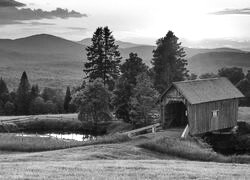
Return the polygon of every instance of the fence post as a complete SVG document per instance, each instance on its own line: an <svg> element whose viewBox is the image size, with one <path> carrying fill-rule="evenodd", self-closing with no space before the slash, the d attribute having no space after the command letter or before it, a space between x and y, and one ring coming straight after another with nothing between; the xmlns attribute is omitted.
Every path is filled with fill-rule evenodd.
<svg viewBox="0 0 250 180"><path fill-rule="evenodd" d="M154 125L152 128L152 133L155 133L156 131L156 129Z"/></svg>

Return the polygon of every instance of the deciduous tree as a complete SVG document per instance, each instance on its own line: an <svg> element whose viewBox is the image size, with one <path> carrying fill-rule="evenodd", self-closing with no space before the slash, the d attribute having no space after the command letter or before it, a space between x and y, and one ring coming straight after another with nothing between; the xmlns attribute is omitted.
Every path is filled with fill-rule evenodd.
<svg viewBox="0 0 250 180"><path fill-rule="evenodd" d="M218 75L222 77L227 77L235 86L240 80L244 79L245 76L243 72L242 68L234 67L230 68L223 68L218 70Z"/></svg>
<svg viewBox="0 0 250 180"><path fill-rule="evenodd" d="M116 83L116 87L113 92L112 100L112 104L115 108L115 113L117 118L121 118L122 119L126 122L131 122L129 111L130 111L129 100L132 95L132 91L136 84L136 76L143 72L147 72L148 68L143 62L141 58L136 55L138 54L134 53L130 53L129 57L121 66L121 73L122 73L119 79Z"/></svg>
<svg viewBox="0 0 250 180"><path fill-rule="evenodd" d="M110 97L111 97L110 93L107 88L103 85L103 83L101 79L97 79L93 82L88 83L84 89L79 91L75 94L74 93L72 101L78 106L79 112L79 119L82 121L88 121L93 123L96 128L97 128L98 122L105 120L109 120L111 118L111 114L109 108Z"/></svg>
<svg viewBox="0 0 250 180"><path fill-rule="evenodd" d="M201 79L215 78L219 77L218 76L217 74L211 73L205 73L203 74L202 74L198 77Z"/></svg>
<svg viewBox="0 0 250 180"><path fill-rule="evenodd" d="M137 76L137 83L133 91L133 94L131 98L129 103L131 107L130 111L130 115L132 120L132 122L135 126L139 126L151 124L154 119L156 103L156 99L157 99L159 95L157 91L153 87L153 82L152 84L150 77L145 73L143 73Z"/></svg>

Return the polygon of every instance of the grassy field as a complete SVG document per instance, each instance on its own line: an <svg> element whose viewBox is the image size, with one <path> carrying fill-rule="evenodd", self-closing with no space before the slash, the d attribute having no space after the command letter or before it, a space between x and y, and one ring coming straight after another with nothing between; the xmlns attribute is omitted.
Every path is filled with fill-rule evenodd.
<svg viewBox="0 0 250 180"><path fill-rule="evenodd" d="M84 161L72 161L58 162L54 161L38 162L37 161L9 163L4 162L0 163L0 179L67 179L71 180L80 179L107 179L111 180L124 179L247 179L250 175L249 166L245 165L236 165L212 163L206 163L185 161L173 160L102 160L88 160Z"/></svg>
<svg viewBox="0 0 250 180"><path fill-rule="evenodd" d="M89 142L65 141L49 138L46 139L37 137L17 137L12 134L0 134L0 179L97 179L248 179L250 175L250 164L237 164L240 163L249 163L249 156L224 156L216 153L204 144L198 144L192 141L184 141L179 139L181 131L177 129L161 132L154 134L148 134L139 136L131 140L126 137L110 135L99 138L95 141ZM118 124L111 125L108 130L110 134L120 131L131 128ZM246 108L240 108L239 118L247 122L250 114Z"/></svg>
<svg viewBox="0 0 250 180"><path fill-rule="evenodd" d="M216 156L216 153L204 149L187 141L183 141L184 146L180 147L180 143L178 139L173 139L179 134L178 129L172 131L168 131L138 136L129 141L125 137L115 138L110 136L100 139L98 143L91 143L84 146L58 150L50 151L27 153L23 153L19 152L7 154L6 151L0 151L0 179L247 179L250 175L250 164L203 162L194 161L200 158L200 153L204 150L203 157L212 155ZM165 151L158 151L140 146L142 144L155 142L160 145L159 138L166 138L164 144ZM189 157L179 154L184 151L189 152L188 156L194 157L191 162ZM175 148L181 148L176 155L170 152ZM190 153L190 149L197 150ZM166 153L167 148L171 150ZM209 159L212 161L215 159Z"/></svg>
<svg viewBox="0 0 250 180"><path fill-rule="evenodd" d="M42 152L30 153L6 154L0 155L0 179L83 179L247 179L250 175L250 165L242 164L225 164L223 163L188 161L158 153L153 153L144 149L125 143L122 144L113 144L99 145L80 147L61 150Z"/></svg>
<svg viewBox="0 0 250 180"><path fill-rule="evenodd" d="M51 137L28 137L16 136L16 134L12 133L10 134L0 134L0 151L8 151L29 152L45 151L61 149L76 147L79 146L86 146L98 144L106 144L124 142L129 140L128 136L122 135L118 135L120 134L109 136L110 135L99 137L98 136L96 140L85 141L87 142L82 141L68 140L59 139Z"/></svg>
<svg viewBox="0 0 250 180"><path fill-rule="evenodd" d="M250 156L248 155L239 155L225 156L217 153L210 147L206 144L200 141L188 140L183 140L179 138L162 137L146 142L139 145L141 147L152 151L161 153L189 160L201 161L212 162L235 163L250 163Z"/></svg>
<svg viewBox="0 0 250 180"><path fill-rule="evenodd" d="M239 107L238 116L238 121L244 121L250 123L250 107Z"/></svg>

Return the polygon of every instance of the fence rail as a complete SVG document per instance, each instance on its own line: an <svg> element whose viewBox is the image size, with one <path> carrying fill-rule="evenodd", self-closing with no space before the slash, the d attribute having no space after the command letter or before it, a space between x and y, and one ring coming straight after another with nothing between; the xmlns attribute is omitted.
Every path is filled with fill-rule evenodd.
<svg viewBox="0 0 250 180"><path fill-rule="evenodd" d="M153 134L154 133L156 132L156 128L160 126L160 123L158 123L144 127L140 128L130 131L123 133L124 134L128 135L130 137L134 134L138 133L142 131L151 129Z"/></svg>
<svg viewBox="0 0 250 180"><path fill-rule="evenodd" d="M0 122L5 123L18 122L23 121L21 122L32 121L36 119L40 120L47 119L70 119L75 120L73 119L78 119L77 114L59 114L57 115L37 115L23 116L17 117L19 116L7 117L8 116L2 117L0 115Z"/></svg>

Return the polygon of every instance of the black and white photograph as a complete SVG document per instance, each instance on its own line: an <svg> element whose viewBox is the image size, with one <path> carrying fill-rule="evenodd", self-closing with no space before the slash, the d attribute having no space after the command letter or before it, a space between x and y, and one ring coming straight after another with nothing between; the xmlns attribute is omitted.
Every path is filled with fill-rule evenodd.
<svg viewBox="0 0 250 180"><path fill-rule="evenodd" d="M0 180L151 180L194 179L205 180L224 179L229 180L250 179L250 0L0 0Z"/></svg>

